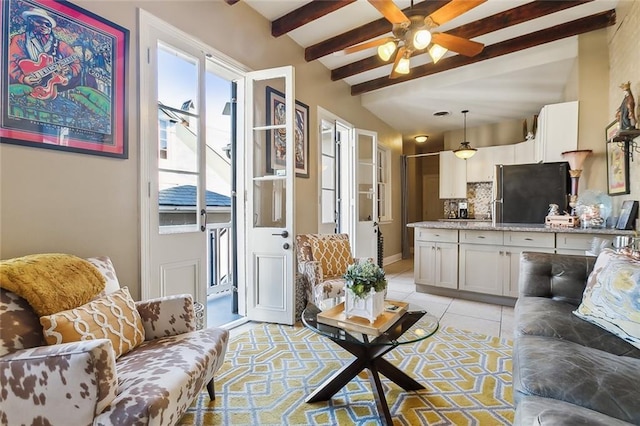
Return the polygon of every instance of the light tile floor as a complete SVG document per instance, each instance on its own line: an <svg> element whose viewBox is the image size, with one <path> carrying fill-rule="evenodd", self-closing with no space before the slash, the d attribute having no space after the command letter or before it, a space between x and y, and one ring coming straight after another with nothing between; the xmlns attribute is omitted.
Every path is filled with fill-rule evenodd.
<svg viewBox="0 0 640 426"><path fill-rule="evenodd" d="M440 319L440 328L450 326L460 329L481 333L486 335L509 339L513 339L513 308L504 306L471 301L416 292L413 274L413 258L386 265L384 269L388 280L387 298L407 302L420 306Z"/></svg>
<svg viewBox="0 0 640 426"><path fill-rule="evenodd" d="M388 282L387 298L407 302L425 309L440 319L440 328L451 326L459 329L472 331L491 336L495 336L505 339L513 339L513 308L503 306L471 301L416 292L413 274L413 259L406 259L384 266ZM229 330L232 337L246 331L256 324L249 322Z"/></svg>

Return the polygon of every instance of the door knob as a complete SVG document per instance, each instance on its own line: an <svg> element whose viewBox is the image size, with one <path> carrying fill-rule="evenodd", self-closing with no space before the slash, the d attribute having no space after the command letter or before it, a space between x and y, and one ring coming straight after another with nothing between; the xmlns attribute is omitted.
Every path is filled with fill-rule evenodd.
<svg viewBox="0 0 640 426"><path fill-rule="evenodd" d="M286 238L290 235L289 234L287 230L284 230L280 233L276 233L271 235L278 236L280 236L284 238Z"/></svg>
<svg viewBox="0 0 640 426"><path fill-rule="evenodd" d="M285 250L290 248L290 244L288 243L284 243L283 245L283 249L285 249Z"/></svg>

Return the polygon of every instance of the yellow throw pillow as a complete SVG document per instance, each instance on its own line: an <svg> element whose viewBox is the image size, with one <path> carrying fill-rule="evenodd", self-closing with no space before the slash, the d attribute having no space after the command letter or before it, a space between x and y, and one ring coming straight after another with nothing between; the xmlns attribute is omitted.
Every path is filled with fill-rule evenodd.
<svg viewBox="0 0 640 426"><path fill-rule="evenodd" d="M324 279L331 278L340 277L345 273L348 266L353 263L353 259L351 255L349 241L345 239L321 239L312 241L311 247L314 260L319 261L322 268Z"/></svg>
<svg viewBox="0 0 640 426"><path fill-rule="evenodd" d="M46 341L49 345L79 341L106 338L111 340L115 352L116 358L131 350L143 342L145 338L145 334L141 318L126 286L117 291L94 300L77 308L46 316L40 317L40 322L43 327L44 336Z"/></svg>

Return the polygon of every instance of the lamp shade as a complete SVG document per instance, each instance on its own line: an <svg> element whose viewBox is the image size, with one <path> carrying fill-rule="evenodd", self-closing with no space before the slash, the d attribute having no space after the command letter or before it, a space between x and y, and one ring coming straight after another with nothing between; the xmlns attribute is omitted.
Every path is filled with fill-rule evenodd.
<svg viewBox="0 0 640 426"><path fill-rule="evenodd" d="M379 57L384 61L388 61L391 57L395 51L397 46L395 41L390 41L378 47L377 52Z"/></svg>
<svg viewBox="0 0 640 426"><path fill-rule="evenodd" d="M585 160L592 152L592 150L575 150L571 151L562 152L562 156L568 160L571 170L583 170L583 164Z"/></svg>
<svg viewBox="0 0 640 426"><path fill-rule="evenodd" d="M421 50L425 48L430 44L432 36L429 31L425 29L422 29L415 32L413 36L413 45L417 50Z"/></svg>
<svg viewBox="0 0 640 426"><path fill-rule="evenodd" d="M399 74L409 74L410 70L410 62L409 58L405 57L402 57L398 62L395 68L395 72Z"/></svg>
<svg viewBox="0 0 640 426"><path fill-rule="evenodd" d="M466 159L465 160L472 157L477 151L477 149L471 147L469 142L462 142L459 148L453 151L456 156L457 157L461 159Z"/></svg>
<svg viewBox="0 0 640 426"><path fill-rule="evenodd" d="M447 52L449 50L437 44L433 44L428 50L429 54L430 55L432 59L434 64L436 64Z"/></svg>

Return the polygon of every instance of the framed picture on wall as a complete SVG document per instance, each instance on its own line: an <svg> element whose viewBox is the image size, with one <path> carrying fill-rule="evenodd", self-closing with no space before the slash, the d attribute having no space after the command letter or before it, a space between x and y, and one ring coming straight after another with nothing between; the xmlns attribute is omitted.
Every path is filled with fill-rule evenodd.
<svg viewBox="0 0 640 426"><path fill-rule="evenodd" d="M295 168L296 176L309 178L309 107L306 105L296 100L295 104L294 125L295 161ZM285 169L285 161L286 147L285 138L286 134L283 128L272 131L268 131L267 135L269 148L267 150L267 172L272 173L276 170ZM271 125L284 124L285 120L285 98L284 94L271 87L266 86L267 113L267 123Z"/></svg>
<svg viewBox="0 0 640 426"><path fill-rule="evenodd" d="M607 129L607 141L606 145L607 163L607 186L609 195L618 195L629 194L630 190L629 171L629 159L626 148L626 142L612 142L612 134L611 130L614 122Z"/></svg>
<svg viewBox="0 0 640 426"><path fill-rule="evenodd" d="M127 119L126 86L129 31L86 10L65 1L25 0L4 0L0 9L0 20L2 27L2 51L9 53L2 57L1 103L0 140L5 143L122 158L127 158Z"/></svg>

